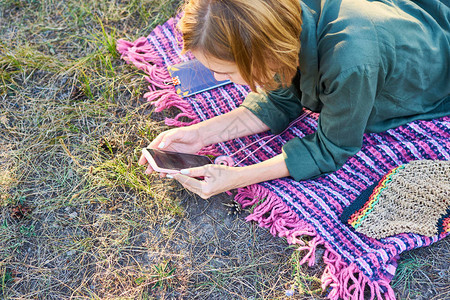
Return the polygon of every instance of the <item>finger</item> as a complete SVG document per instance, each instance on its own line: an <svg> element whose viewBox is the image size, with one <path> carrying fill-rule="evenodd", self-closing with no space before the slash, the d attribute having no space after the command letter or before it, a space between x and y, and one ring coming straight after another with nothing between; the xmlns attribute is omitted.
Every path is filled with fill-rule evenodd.
<svg viewBox="0 0 450 300"><path fill-rule="evenodd" d="M204 199L208 199L212 195L205 193L204 188L204 182L187 176L183 177L182 176L184 175L178 175L178 180L186 190L190 191L196 194L202 198Z"/></svg>
<svg viewBox="0 0 450 300"><path fill-rule="evenodd" d="M160 141L155 140L151 142L147 147L147 148L154 149L162 149L158 147L160 145Z"/></svg>
<svg viewBox="0 0 450 300"><path fill-rule="evenodd" d="M150 148L154 149L158 148L159 143L160 144L162 137L159 137L159 136L153 140L148 146L148 148Z"/></svg>
<svg viewBox="0 0 450 300"><path fill-rule="evenodd" d="M207 166L203 166L201 167L197 167L188 169L184 169L180 170L180 173L184 175L186 175L190 177L204 177L208 175L210 173Z"/></svg>
<svg viewBox="0 0 450 300"><path fill-rule="evenodd" d="M153 168L149 165L151 164L149 164L146 169L144 173L148 175L149 175L154 172Z"/></svg>
<svg viewBox="0 0 450 300"><path fill-rule="evenodd" d="M150 148L159 148L159 146L161 143L161 142L166 135L167 135L167 131L165 132L163 132L158 135L148 146Z"/></svg>
<svg viewBox="0 0 450 300"><path fill-rule="evenodd" d="M202 186L203 182L194 178L178 173L174 173L176 174L171 174L171 177L175 179L181 183L184 187L196 193L201 192L202 190Z"/></svg>
<svg viewBox="0 0 450 300"><path fill-rule="evenodd" d="M166 133L168 134L163 135L160 139L156 140L154 144L152 143L153 145L159 149L164 149L168 148L171 143L172 143L173 137L171 133Z"/></svg>
<svg viewBox="0 0 450 300"><path fill-rule="evenodd" d="M141 154L140 159L139 157L138 163L139 165L143 165L147 164L147 160L144 155L145 154Z"/></svg>

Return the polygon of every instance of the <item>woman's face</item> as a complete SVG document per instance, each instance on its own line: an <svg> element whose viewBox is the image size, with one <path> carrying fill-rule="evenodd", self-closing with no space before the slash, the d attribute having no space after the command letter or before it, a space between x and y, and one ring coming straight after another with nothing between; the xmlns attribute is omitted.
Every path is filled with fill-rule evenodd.
<svg viewBox="0 0 450 300"><path fill-rule="evenodd" d="M212 57L204 55L202 51L196 50L191 50L192 54L206 67L212 71L216 80L218 81L229 80L237 84L247 85L247 84L243 79L235 63L222 60Z"/></svg>

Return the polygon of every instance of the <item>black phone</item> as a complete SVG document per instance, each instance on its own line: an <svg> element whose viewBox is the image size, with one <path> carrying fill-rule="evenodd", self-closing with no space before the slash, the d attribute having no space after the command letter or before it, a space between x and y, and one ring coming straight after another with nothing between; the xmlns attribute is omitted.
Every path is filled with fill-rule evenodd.
<svg viewBox="0 0 450 300"><path fill-rule="evenodd" d="M185 169L202 166L209 164L213 164L209 157L203 155L199 155L184 153L175 152L155 149L149 148L144 148L143 153L147 160L154 170L158 172L169 173L173 173L183 169Z"/></svg>

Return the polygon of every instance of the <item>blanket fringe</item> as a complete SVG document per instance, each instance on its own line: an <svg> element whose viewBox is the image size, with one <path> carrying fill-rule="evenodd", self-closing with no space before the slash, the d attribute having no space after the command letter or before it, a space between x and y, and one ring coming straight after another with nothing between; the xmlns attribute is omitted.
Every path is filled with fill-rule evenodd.
<svg viewBox="0 0 450 300"><path fill-rule="evenodd" d="M153 64L162 65L163 61L162 57L157 53L154 48L148 41L146 37L142 37L133 42L128 41L121 39L117 40L116 48L120 54L121 52L121 58L127 62L133 64L139 68L145 66L148 62L152 62Z"/></svg>
<svg viewBox="0 0 450 300"><path fill-rule="evenodd" d="M185 101L181 101L180 97L176 92L174 86L167 84L171 79L170 75L165 66L163 59L145 37L142 37L133 42L127 41L120 38L117 42L117 49L121 56L126 62L134 65L139 69L143 71L148 75L144 78L149 82L148 92L144 94L144 98L153 104L157 112L173 107L178 108L181 112L176 115L175 118L165 118L166 125L179 127L192 125L201 121L190 105ZM192 121L185 122L180 119L184 117Z"/></svg>
<svg viewBox="0 0 450 300"><path fill-rule="evenodd" d="M259 185L253 185L248 187L239 189L234 199L245 208L253 206L254 210L246 219L246 221L256 221L261 227L268 228L273 236L286 237L289 244L295 244L300 246L296 250L305 252L300 264L307 263L310 267L314 265L316 261L316 255L317 246L322 245L326 248L322 259L326 266L321 279L323 290L329 290L328 298L333 300L342 299L363 300L367 297L381 299L394 300L395 296L388 280L382 279L375 281L369 280L367 276L362 273L354 263L348 265L341 257L338 253L325 243L324 239L317 235L313 227L301 219L282 201L263 187ZM307 243L304 238L306 236L313 237Z"/></svg>
<svg viewBox="0 0 450 300"><path fill-rule="evenodd" d="M255 221L262 227L269 228L271 234L286 238L289 244L294 244L305 245L305 242L298 237L307 236L316 237L313 227L299 218L297 214L289 209L286 204L280 201L276 196L272 194L266 189L259 185L252 185L245 188L240 188L234 199L245 208L251 206L256 206L251 214L246 217L246 221ZM313 238L310 242L312 248L316 244L318 240Z"/></svg>
<svg viewBox="0 0 450 300"><path fill-rule="evenodd" d="M326 250L323 257L326 267L321 279L322 283L322 288L325 289L329 286L331 289L327 297L334 300L341 299L350 299L361 300L368 299L372 300L376 298L379 299L395 300L395 294L388 280L381 279L377 281L370 281L358 268L354 263L347 265L342 259L338 253L326 246Z"/></svg>

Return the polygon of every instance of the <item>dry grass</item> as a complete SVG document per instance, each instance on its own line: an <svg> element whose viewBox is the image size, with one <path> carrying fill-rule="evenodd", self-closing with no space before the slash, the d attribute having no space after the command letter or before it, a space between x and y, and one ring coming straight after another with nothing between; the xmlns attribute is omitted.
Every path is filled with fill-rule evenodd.
<svg viewBox="0 0 450 300"><path fill-rule="evenodd" d="M115 50L115 40L120 37L131 40L148 34L154 26L163 22L176 11L178 0L76 0L61 1L47 0L3 0L0 4L0 256L0 298L9 299L282 299L293 282L303 286L305 293L292 298L324 298L317 284L322 266L307 270L297 265L299 255L282 239L272 237L267 231L242 221L247 213L229 214L229 197L222 195L205 201L185 192L172 182L165 182L156 176L146 177L137 163L140 149L147 144L165 127L161 121L165 115L153 113L152 108L140 98L147 86L142 73L122 62ZM448 265L448 239L428 249L424 258L415 253L407 255L395 288L409 299L432 288L434 297L449 296Z"/></svg>
<svg viewBox="0 0 450 300"><path fill-rule="evenodd" d="M202 299L269 298L282 297L292 271L288 260L293 250L282 240L274 238L266 231L244 222L243 215L228 214L229 197L222 196L206 201L185 193L176 185L160 180L157 176L145 177L136 162L141 148L149 143L164 126L160 120L165 116L152 113L151 107L140 98L147 85L141 73L120 60L115 50L115 40L119 37L133 39L148 34L156 24L164 22L176 9L177 1L92 1L10 1L0 3L1 14L0 99L1 232L0 267L2 278L0 294L7 299L57 299L74 298L113 299L194 298Z"/></svg>

